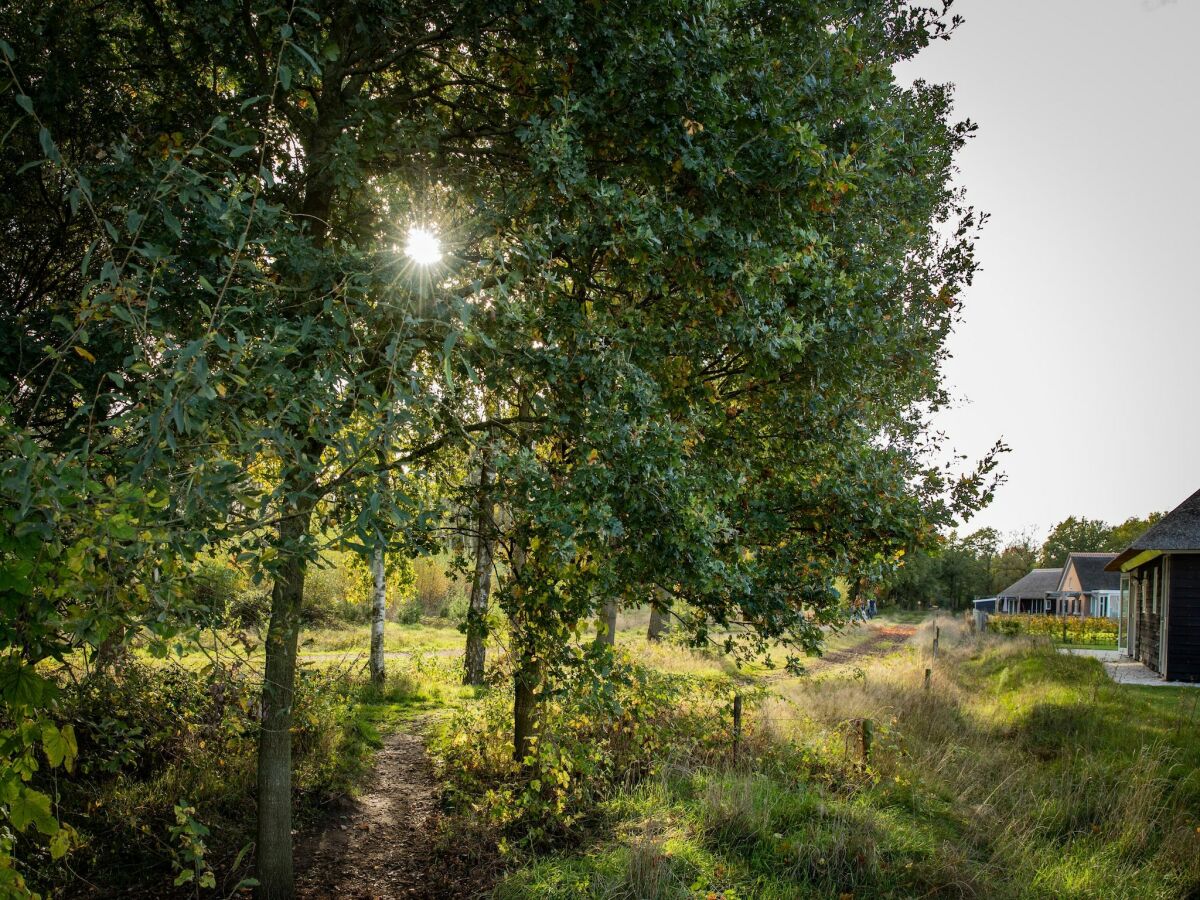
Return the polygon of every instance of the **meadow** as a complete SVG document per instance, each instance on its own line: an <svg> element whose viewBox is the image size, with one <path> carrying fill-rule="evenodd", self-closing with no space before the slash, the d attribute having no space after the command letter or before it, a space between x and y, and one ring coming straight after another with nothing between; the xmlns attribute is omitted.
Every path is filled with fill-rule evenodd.
<svg viewBox="0 0 1200 900"><path fill-rule="evenodd" d="M393 732L419 733L434 763L442 809L429 838L432 856L468 844L478 850L468 861L499 898L722 898L973 896L982 897L1189 897L1200 888L1200 690L1115 686L1094 660L1061 655L1047 638L974 634L964 622L941 618L939 655L931 654L934 622L906 626L886 620L832 634L826 654L799 676L761 666L739 667L717 652L645 640L642 616L623 617L614 654L603 678L580 673L548 702L533 773L511 760L503 635L491 647L491 687L461 687L455 628L444 622L388 626L389 679L381 690L365 683L363 629L323 628L307 633L296 713L296 792L302 830L319 834L344 801L370 790L374 756ZM218 673L203 652L171 661L131 659L103 697L95 678L73 707L86 768L58 786L59 811L83 840L69 867L41 858L41 884L83 897L161 890L183 871L208 873L216 895L232 893L246 876L253 781L254 653ZM742 729L734 742L733 695L743 697ZM864 721L871 743L864 759Z"/></svg>

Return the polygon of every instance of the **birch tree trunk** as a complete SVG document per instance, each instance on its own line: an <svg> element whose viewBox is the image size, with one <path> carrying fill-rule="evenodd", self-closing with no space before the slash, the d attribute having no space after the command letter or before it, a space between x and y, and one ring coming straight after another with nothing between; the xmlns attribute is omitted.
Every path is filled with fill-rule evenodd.
<svg viewBox="0 0 1200 900"><path fill-rule="evenodd" d="M464 670L464 685L482 685L484 681L486 650L486 622L491 586L494 531L493 526L493 511L490 484L492 472L490 446L485 446L482 451L480 462L479 489L476 512L475 569L470 594L466 625L466 644Z"/></svg>
<svg viewBox="0 0 1200 900"><path fill-rule="evenodd" d="M373 550L370 566L373 578L369 666L371 683L381 688L386 678L386 669L384 653L384 647L387 601L387 594L385 560L385 552L381 542Z"/></svg>

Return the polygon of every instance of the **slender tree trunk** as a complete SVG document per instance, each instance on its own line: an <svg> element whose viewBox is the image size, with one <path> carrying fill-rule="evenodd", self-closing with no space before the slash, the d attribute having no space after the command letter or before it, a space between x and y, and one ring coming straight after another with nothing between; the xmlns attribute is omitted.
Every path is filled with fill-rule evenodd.
<svg viewBox="0 0 1200 900"><path fill-rule="evenodd" d="M611 647L615 645L615 635L617 620L618 605L616 598L609 598L603 604L597 626L597 634L596 639L597 643L606 644Z"/></svg>
<svg viewBox="0 0 1200 900"><path fill-rule="evenodd" d="M535 658L535 652L529 644L529 638L514 616L511 620L512 643L515 656L513 722L513 759L520 763L533 754L538 727L537 712L538 694L543 676L542 663ZM509 560L510 576L516 587L521 587L526 564L525 535L523 529L514 530L511 555Z"/></svg>
<svg viewBox="0 0 1200 900"><path fill-rule="evenodd" d="M493 534L493 512L490 488L491 472L491 448L485 445L481 453L478 500L476 513L475 568L467 613L464 685L483 685L486 651L486 624L492 576Z"/></svg>
<svg viewBox="0 0 1200 900"><path fill-rule="evenodd" d="M665 613L657 603L651 602L650 616L647 633L647 637L650 642L659 642L665 629L667 619Z"/></svg>
<svg viewBox="0 0 1200 900"><path fill-rule="evenodd" d="M514 678L514 760L520 763L535 752L535 741L538 732L537 703L543 673L541 663L533 660L527 649L521 649Z"/></svg>
<svg viewBox="0 0 1200 900"><path fill-rule="evenodd" d="M373 582L369 666L371 683L381 688L386 678L386 669L384 653L384 646L387 600L385 552L381 541L373 550L371 561L371 568Z"/></svg>
<svg viewBox="0 0 1200 900"><path fill-rule="evenodd" d="M292 785L291 734L295 671L306 565L304 559L288 555L277 572L272 591L271 614L266 643L261 725L258 758L258 809L256 859L259 897L263 900L290 900L294 893L292 846L291 789ZM290 516L279 526L280 546L291 555L309 528L313 502L303 497Z"/></svg>

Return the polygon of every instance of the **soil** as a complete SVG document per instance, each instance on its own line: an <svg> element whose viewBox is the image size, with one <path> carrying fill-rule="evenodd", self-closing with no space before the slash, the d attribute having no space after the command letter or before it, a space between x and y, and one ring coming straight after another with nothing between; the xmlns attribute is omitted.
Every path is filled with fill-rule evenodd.
<svg viewBox="0 0 1200 900"><path fill-rule="evenodd" d="M809 665L809 671L828 667L844 665L854 665L872 658L885 655L895 649L896 645L910 638L917 630L915 626L895 625L882 625L877 627L872 627L872 634L864 640L854 646L829 652Z"/></svg>
<svg viewBox="0 0 1200 900"><path fill-rule="evenodd" d="M374 775L359 798L346 801L321 831L303 838L297 845L297 899L338 898L345 900L413 900L417 898L471 898L484 896L490 889L489 867L478 865L479 848L450 849L438 834L440 789L420 735L412 733L397 733L387 736L377 754Z"/></svg>

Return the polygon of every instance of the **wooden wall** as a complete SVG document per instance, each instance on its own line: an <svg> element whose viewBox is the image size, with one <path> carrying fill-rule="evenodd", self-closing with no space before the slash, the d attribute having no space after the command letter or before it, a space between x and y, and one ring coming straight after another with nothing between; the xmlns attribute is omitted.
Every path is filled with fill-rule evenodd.
<svg viewBox="0 0 1200 900"><path fill-rule="evenodd" d="M1200 555L1190 554L1172 554L1170 560L1170 606L1168 618L1168 634L1167 675L1168 680L1193 681L1200 680Z"/></svg>
<svg viewBox="0 0 1200 900"><path fill-rule="evenodd" d="M1159 657L1160 629L1162 605L1161 601L1162 579L1162 557L1137 568L1134 572L1137 579L1135 592L1132 599L1138 612L1137 625L1137 646L1134 656L1155 672L1160 672ZM1160 595L1157 612L1150 593L1153 588L1155 572L1158 576L1158 588ZM1145 599L1143 599L1143 584L1147 585Z"/></svg>

